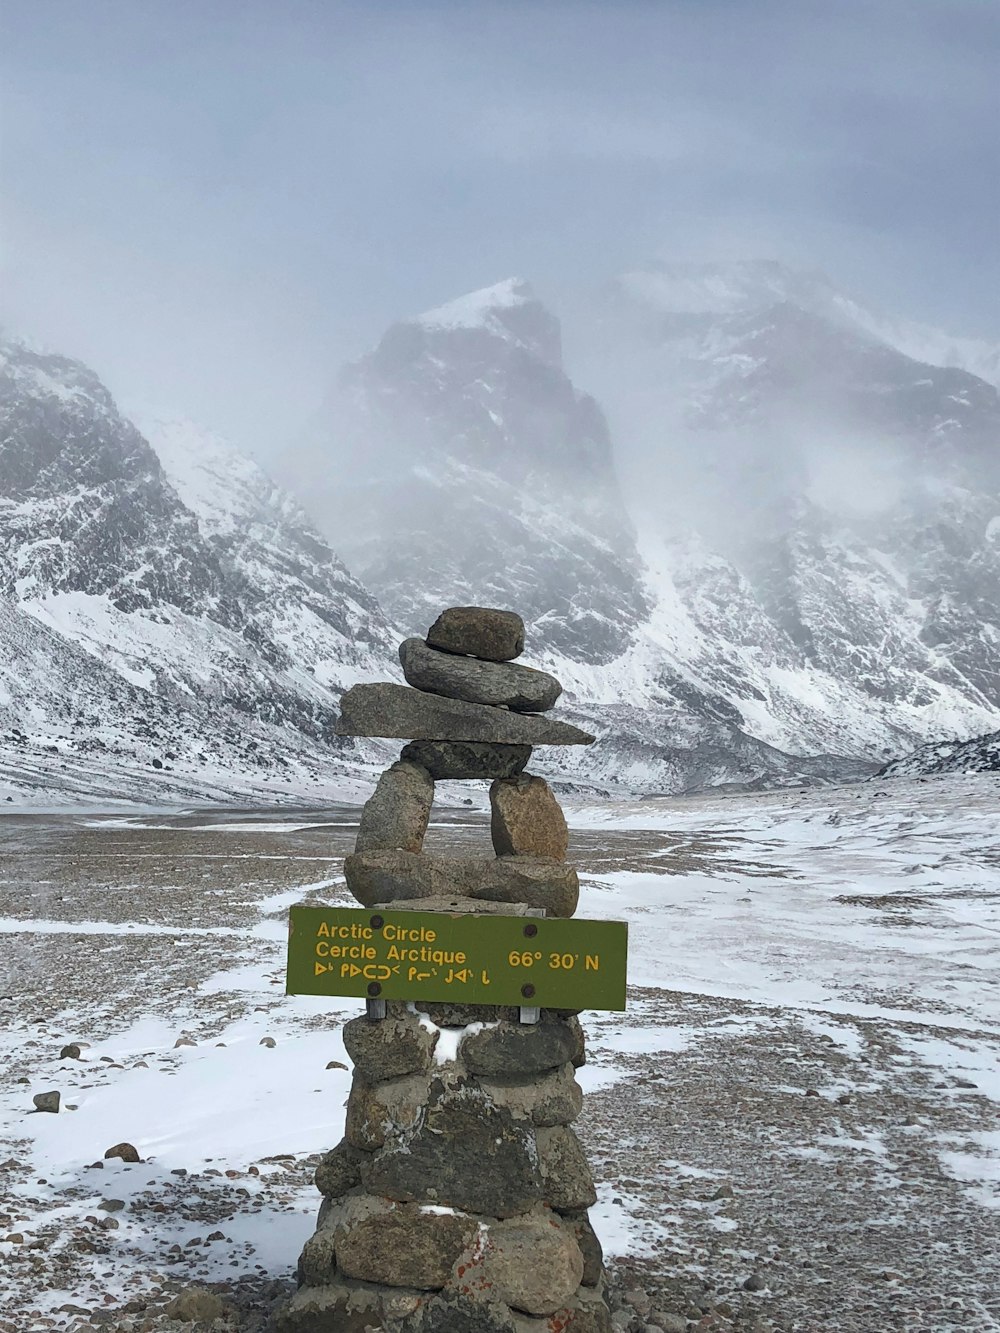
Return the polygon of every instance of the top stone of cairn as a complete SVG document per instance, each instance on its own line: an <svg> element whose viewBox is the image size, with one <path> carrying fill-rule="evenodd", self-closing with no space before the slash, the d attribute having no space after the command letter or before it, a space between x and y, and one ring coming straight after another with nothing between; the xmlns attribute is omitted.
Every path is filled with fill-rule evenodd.
<svg viewBox="0 0 1000 1333"><path fill-rule="evenodd" d="M429 646L456 654L467 655L494 662L511 661L523 652L525 629L522 618L514 612L482 607L452 607L442 612L428 631L426 642Z"/></svg>

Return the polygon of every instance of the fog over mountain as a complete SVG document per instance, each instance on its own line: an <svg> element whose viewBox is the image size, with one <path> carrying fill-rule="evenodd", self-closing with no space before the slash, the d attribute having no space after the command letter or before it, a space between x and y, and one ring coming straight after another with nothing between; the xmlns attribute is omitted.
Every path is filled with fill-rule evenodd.
<svg viewBox="0 0 1000 1333"><path fill-rule="evenodd" d="M772 263L729 267L657 267L628 275L611 289L592 329L589 368L610 411L637 506L654 529L667 518L676 531L690 523L749 578L769 614L813 664L836 674L846 671L882 702L920 711L931 701L901 682L914 669L970 699L996 701L997 541L1000 418L997 389L954 362L989 363L990 351L923 329L924 362L913 359L892 323L867 313L817 275L797 274Z"/></svg>
<svg viewBox="0 0 1000 1333"><path fill-rule="evenodd" d="M425 629L443 605L473 602L518 608L528 623L528 659L553 671L566 686L560 709L598 734L602 744L559 763L573 780L611 791L659 791L859 776L923 743L965 739L1000 727L1000 401L996 386L955 362L989 366L989 349L921 329L920 348L938 363L911 356L916 334L869 312L822 277L769 262L637 267L598 291L583 286L562 322L523 279L508 279L393 324L373 349L342 367L307 433L285 452L280 487L234 445L179 420L125 419L97 375L76 361L6 341L0 378L0 582L8 656L0 707L17 798L49 781L84 789L89 780L148 790L169 782L183 792L288 790L308 799L362 774L387 748L332 737L338 695L355 680L398 676L395 643ZM49 662L31 696L39 652Z"/></svg>
<svg viewBox="0 0 1000 1333"><path fill-rule="evenodd" d="M658 265L630 272L597 295L580 299L562 329L575 372L567 381L553 320L523 283L503 282L393 327L375 351L345 370L296 466L310 481L314 514L357 571L410 630L441 602L469 599L525 606L538 650L594 725L623 739L605 769L641 786L759 777L786 769L767 752L720 762L716 752L736 754L747 738L796 756L828 754L872 762L931 734L968 735L995 725L1000 703L994 666L997 637L998 396L995 386L952 364L961 356L988 363L990 349L921 329L921 346L943 364L919 362L898 347L897 326L840 294L826 278L764 262L732 265ZM602 411L591 403L581 416L581 386L594 389L610 415L612 447L607 449ZM321 495L315 487L325 459L337 460Z"/></svg>
<svg viewBox="0 0 1000 1333"><path fill-rule="evenodd" d="M631 269L645 256L708 261L778 256L800 270L825 265L836 285L895 315L897 345L911 356L946 366L922 341L921 321L985 341L996 340L1000 257L995 241L1000 195L1000 7L980 0L839 0L605 2L478 0L472 7L421 0L206 4L182 0L108 0L77 6L54 0L6 0L0 15L0 104L5 126L0 186L3 303L11 329L93 365L120 405L196 418L271 468L340 365L375 345L393 322L520 273L565 324L570 378L603 399L600 383L576 372L568 308L574 293ZM989 351L974 373L989 375Z"/></svg>
<svg viewBox="0 0 1000 1333"><path fill-rule="evenodd" d="M310 506L358 576L374 590L397 623L414 633L424 631L440 606L467 599L474 588L479 600L517 607L545 644L583 662L606 663L616 658L650 608L641 587L631 524L621 500L608 427L599 404L572 384L562 365L560 323L523 282L512 279L391 327L375 349L344 369L317 429L313 449L296 466L303 483L309 477Z"/></svg>

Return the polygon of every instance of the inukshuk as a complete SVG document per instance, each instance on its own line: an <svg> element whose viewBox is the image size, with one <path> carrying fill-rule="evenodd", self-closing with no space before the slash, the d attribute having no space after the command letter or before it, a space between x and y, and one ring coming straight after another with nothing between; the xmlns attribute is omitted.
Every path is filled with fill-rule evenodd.
<svg viewBox="0 0 1000 1333"><path fill-rule="evenodd" d="M344 1041L355 1067L343 1140L322 1158L315 1180L324 1197L317 1227L299 1259L299 1289L279 1322L285 1333L603 1333L611 1327L603 1293L602 1253L586 1212L596 1197L585 1154L571 1126L583 1100L573 1069L584 1062L583 1034L574 1012L435 1003L387 1002L384 1018L358 1017L344 1026ZM593 736L539 714L553 706L562 689L553 676L512 662L523 651L524 623L513 612L453 607L441 614L424 640L409 638L399 649L407 686L385 683L354 686L343 698L339 734L408 738L399 760L383 774L361 817L355 852L344 863L348 886L364 907L399 906L414 910L572 916L578 900L578 874L566 862L567 821L546 781L524 771L534 745L591 743ZM493 856L442 856L422 850L437 779L491 779Z"/></svg>

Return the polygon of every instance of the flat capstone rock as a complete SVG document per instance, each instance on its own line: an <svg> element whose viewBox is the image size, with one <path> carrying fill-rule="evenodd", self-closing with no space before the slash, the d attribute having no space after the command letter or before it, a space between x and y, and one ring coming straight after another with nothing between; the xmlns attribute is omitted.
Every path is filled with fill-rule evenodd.
<svg viewBox="0 0 1000 1333"><path fill-rule="evenodd" d="M460 655L468 655L494 662L504 662L518 657L524 649L524 621L516 613L504 610L472 606L450 608L441 613L428 632L426 641L429 646Z"/></svg>
<svg viewBox="0 0 1000 1333"><path fill-rule="evenodd" d="M400 760L418 765L426 770L434 780L462 780L481 779L492 780L517 776L523 771L531 756L531 746L452 741L414 741L403 747Z"/></svg>
<svg viewBox="0 0 1000 1333"><path fill-rule="evenodd" d="M406 681L419 690L469 702L506 707L519 712L543 712L553 707L562 691L559 681L549 673L511 662L500 663L459 656L431 647L420 638L406 639L400 646L399 655Z"/></svg>
<svg viewBox="0 0 1000 1333"><path fill-rule="evenodd" d="M535 715L517 713L502 708L446 698L389 682L354 685L341 699L341 715L335 730L338 735L385 737L438 741L469 741L516 745L573 745L594 743L594 736L566 723Z"/></svg>

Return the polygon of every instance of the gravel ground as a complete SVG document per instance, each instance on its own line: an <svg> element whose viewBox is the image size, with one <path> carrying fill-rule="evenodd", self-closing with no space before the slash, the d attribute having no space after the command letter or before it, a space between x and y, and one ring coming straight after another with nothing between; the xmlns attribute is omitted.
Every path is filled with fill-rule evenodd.
<svg viewBox="0 0 1000 1333"><path fill-rule="evenodd" d="M87 1098L113 1090L137 1066L182 1080L188 1041L211 1048L241 1022L289 1043L332 1032L343 1014L288 1007L278 935L290 900L342 901L341 860L354 841L356 811L342 809L291 816L243 812L101 820L69 815L0 818L0 993L6 1016L0 1154L0 1330L111 1328L161 1330L185 1327L165 1311L178 1294L199 1286L222 1297L224 1316L203 1328L264 1330L272 1304L287 1293L296 1251L268 1250L261 1236L283 1237L283 1219L302 1228L318 1201L310 1181L318 1153L302 1151L290 1122L286 1142L259 1158L224 1151L174 1167L84 1160L47 1178L38 1167L36 1091L61 1091L60 1131ZM1000 1116L987 1088L933 1059L937 1049L997 1052L996 1025L944 1013L922 1022L666 988L632 989L628 1016L585 1015L590 1037L589 1093L579 1127L603 1187L598 1212L622 1240L610 1265L618 1326L838 1333L1000 1329L1000 1206L988 1183L990 1152L1000 1149ZM626 871L671 876L783 877L770 842L747 831L746 812L761 796L675 803L679 816L710 815L709 832L602 827L573 830L573 858L595 878ZM898 892L888 907L867 891L841 897L863 928L873 911L890 911L899 929L928 903L925 889L910 903ZM466 847L485 838L482 817L464 812L437 818L428 845ZM114 1043L139 1016L153 1025L147 1047L118 1054ZM81 1060L58 1058L64 1043L86 1042ZM809 797L838 813L833 793ZM235 980L257 967L256 989Z"/></svg>

